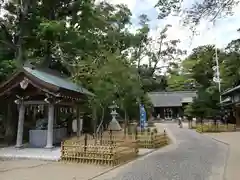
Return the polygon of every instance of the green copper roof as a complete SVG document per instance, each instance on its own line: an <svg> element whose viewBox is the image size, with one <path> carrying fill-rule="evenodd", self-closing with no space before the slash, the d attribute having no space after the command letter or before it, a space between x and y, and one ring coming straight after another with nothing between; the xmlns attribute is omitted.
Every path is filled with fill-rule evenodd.
<svg viewBox="0 0 240 180"><path fill-rule="evenodd" d="M31 74L37 78L45 82L56 86L62 88L77 92L88 95L93 96L95 95L86 89L74 83L70 80L69 79L58 76L45 72L41 70L36 69L28 67L24 67L24 70Z"/></svg>

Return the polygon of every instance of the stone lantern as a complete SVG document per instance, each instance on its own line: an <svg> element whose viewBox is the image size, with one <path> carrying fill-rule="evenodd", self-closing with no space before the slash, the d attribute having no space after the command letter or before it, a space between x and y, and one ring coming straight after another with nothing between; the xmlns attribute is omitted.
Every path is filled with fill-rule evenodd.
<svg viewBox="0 0 240 180"><path fill-rule="evenodd" d="M116 117L118 113L117 114L116 110L118 107L115 103L115 102L112 103L114 104L108 107L112 110L111 111L112 119L108 126L108 130L110 131L110 138L112 141L112 131L121 131L122 129L119 123L116 118Z"/></svg>

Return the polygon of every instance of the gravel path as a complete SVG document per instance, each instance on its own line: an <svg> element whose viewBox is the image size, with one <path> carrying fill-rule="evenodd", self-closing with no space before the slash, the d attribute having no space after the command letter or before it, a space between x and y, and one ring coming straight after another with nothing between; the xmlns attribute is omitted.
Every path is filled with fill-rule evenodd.
<svg viewBox="0 0 240 180"><path fill-rule="evenodd" d="M226 161L228 148L227 145L218 142L204 135L199 134L191 130L184 128L182 129L178 128L176 124L164 124L168 131L174 136L176 141L175 144L169 145L168 147L158 150L151 154L142 158L132 162L94 179L99 180L222 180Z"/></svg>

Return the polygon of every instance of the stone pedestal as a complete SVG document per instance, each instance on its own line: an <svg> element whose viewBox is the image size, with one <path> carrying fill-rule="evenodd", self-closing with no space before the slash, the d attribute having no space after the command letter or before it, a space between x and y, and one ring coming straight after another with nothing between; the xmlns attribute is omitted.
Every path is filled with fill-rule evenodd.
<svg viewBox="0 0 240 180"><path fill-rule="evenodd" d="M29 133L29 143L31 147L42 148L47 147L47 140L48 130L30 130ZM61 143L62 140L67 137L67 128L54 128L53 131L53 144L60 143Z"/></svg>

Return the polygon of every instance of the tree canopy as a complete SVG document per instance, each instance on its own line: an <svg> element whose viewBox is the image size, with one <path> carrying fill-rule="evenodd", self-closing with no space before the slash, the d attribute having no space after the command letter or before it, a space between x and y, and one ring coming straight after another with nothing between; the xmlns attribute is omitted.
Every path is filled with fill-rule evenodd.
<svg viewBox="0 0 240 180"><path fill-rule="evenodd" d="M180 65L181 69L180 73L170 73L168 82L170 90L184 90L185 88L184 84L188 82L192 83L194 88L198 92L198 96L192 104L188 105L185 112L189 115L193 116L204 117L212 117L218 114L220 110L219 102L220 98L218 83L213 80L216 75L216 66L215 55L216 51L215 46L211 45L204 45L196 48L192 50L192 53L183 60ZM218 59L219 62L221 91L222 92L227 89L232 88L240 84L239 77L240 79L239 72L239 47L240 43L239 39L231 41L224 49L217 49Z"/></svg>
<svg viewBox="0 0 240 180"><path fill-rule="evenodd" d="M207 104L209 108L216 109L213 104L217 101L217 91L216 86L212 79L214 72L212 68L214 62L212 58L215 52L212 45L198 47L185 59L181 62L180 57L186 52L178 47L179 39L168 39L167 32L171 26L167 25L158 31L156 39L150 36L150 20L146 14L139 15L139 27L135 32L130 30L132 14L126 5L120 4L115 5L104 1L84 0L1 0L1 11L5 13L0 17L0 82L4 81L13 71L20 67L26 62L30 62L34 65L53 69L68 75L77 83L82 85L95 93L96 97L89 102L92 106L96 106L99 114L103 114L114 99L127 117L138 118L138 103L144 103L147 108L151 108L146 93L150 91L165 90L197 90L201 91L206 100L213 100ZM160 0L156 5L160 20L166 18L169 14L184 12L184 17L188 17L189 23L198 24L202 18L209 17L211 21L223 13L229 14L237 1L216 1L205 0L200 3L196 2L190 9L182 9L181 0ZM239 40L234 40L223 50L219 50L221 66L222 84L224 89L239 83L240 77L238 71Z"/></svg>
<svg viewBox="0 0 240 180"><path fill-rule="evenodd" d="M104 1L84 0L55 0L51 1L41 0L28 0L24 1L8 0L9 1L1 0L1 12L5 12L0 18L0 69L2 70L0 74L0 81L2 82L17 69L22 67L26 62L30 62L36 66L53 69L69 76L72 80L93 92L96 96L89 100L88 105L96 108L98 117L97 118L102 121L112 102L116 101L125 119L139 119L139 103L144 104L147 109L152 109L146 92L158 90L165 90L167 85L167 80L166 76L162 74L161 62L165 62L169 66L179 60L178 56L184 53L176 47L180 40L169 40L167 37L168 25L159 30L157 39L153 39L150 35L150 28L148 16L142 13L139 18L139 28L134 32L130 31L132 14L128 7L122 4L115 5Z"/></svg>
<svg viewBox="0 0 240 180"><path fill-rule="evenodd" d="M201 21L202 20L207 20L211 22L212 22L224 16L228 16L233 14L233 10L235 6L239 4L240 0L206 0L190 2L192 3L191 5L187 4L184 0L159 0L156 6L158 8L159 12L159 19L165 18L171 14L177 15L181 15L183 18L183 22L186 24L198 25Z"/></svg>

